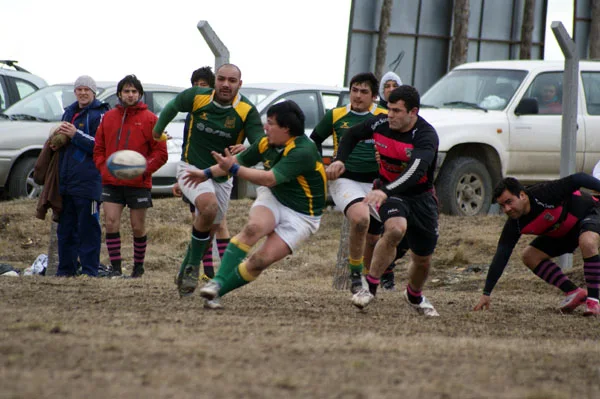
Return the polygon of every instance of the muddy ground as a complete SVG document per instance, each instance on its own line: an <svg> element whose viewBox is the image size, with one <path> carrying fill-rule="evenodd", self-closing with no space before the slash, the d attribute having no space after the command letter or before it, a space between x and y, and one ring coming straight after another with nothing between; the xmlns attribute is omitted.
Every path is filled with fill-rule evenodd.
<svg viewBox="0 0 600 399"><path fill-rule="evenodd" d="M414 314L401 300L400 291L380 293L375 303L362 312L351 306L349 292L332 289L341 220L339 212L327 211L320 231L297 254L275 265L253 283L224 297L225 310L207 311L198 295L179 300L172 280L189 236L189 213L178 199L158 199L148 216L150 242L147 257L147 274L136 280L42 277L0 277L0 398L400 398L600 398L600 318L583 318L581 309L568 316L555 311L562 294L541 281L521 265L516 253L493 293L492 310L474 313L471 309L477 302L503 221L501 215L472 218L441 217L440 240L434 259L434 268L425 292L442 316L429 320ZM0 261L22 269L30 265L38 254L47 252L49 222L33 219L34 201L0 202ZM238 232L247 212L249 201L234 201L229 215L231 232ZM576 252L574 266L567 274L579 285L584 286L580 256ZM126 267L131 264L131 242L124 217L123 238ZM406 283L406 262L398 264L396 280L400 287ZM108 263L105 247L101 261ZM522 239L519 250L529 241Z"/></svg>

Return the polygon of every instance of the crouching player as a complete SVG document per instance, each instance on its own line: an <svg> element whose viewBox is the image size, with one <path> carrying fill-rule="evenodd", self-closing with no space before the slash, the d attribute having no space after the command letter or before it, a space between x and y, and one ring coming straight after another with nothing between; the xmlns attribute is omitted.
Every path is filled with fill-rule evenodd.
<svg viewBox="0 0 600 399"><path fill-rule="evenodd" d="M323 209L326 202L326 179L321 157L314 143L304 135L304 114L294 101L285 101L274 105L267 110L266 136L235 157L226 149L224 155L212 152L217 164L203 170L189 170L183 179L185 184L196 185L210 178L224 175L228 173L261 186L257 190L257 197L250 210L248 222L239 234L232 238L225 252L216 276L200 290L200 295L206 299L205 306L209 308L221 308L219 297L254 280L269 266L290 254L305 240L318 230ZM244 261L251 248L263 237L267 238L259 249ZM265 170L249 168L262 161Z"/></svg>

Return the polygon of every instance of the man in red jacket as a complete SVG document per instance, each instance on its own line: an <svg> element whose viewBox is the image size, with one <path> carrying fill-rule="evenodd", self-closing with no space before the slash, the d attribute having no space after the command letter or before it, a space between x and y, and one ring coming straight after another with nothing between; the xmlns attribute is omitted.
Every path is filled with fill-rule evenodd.
<svg viewBox="0 0 600 399"><path fill-rule="evenodd" d="M143 93L142 85L135 75L128 75L117 84L117 94L119 102L116 107L105 114L96 134L96 143L94 149L94 162L101 173L103 189L102 198L106 228L106 243L112 268L111 276L122 276L120 225L122 212L125 206L130 207L130 218L134 244L134 266L131 277L141 277L144 272L144 261L147 243L145 220L147 208L152 206L151 192L152 182L151 178L153 173L166 163L168 156L165 142L153 140L152 131L158 118L141 100ZM106 161L114 152L125 149L137 151L146 157L147 167L143 175L130 180L119 180L110 174L106 166Z"/></svg>

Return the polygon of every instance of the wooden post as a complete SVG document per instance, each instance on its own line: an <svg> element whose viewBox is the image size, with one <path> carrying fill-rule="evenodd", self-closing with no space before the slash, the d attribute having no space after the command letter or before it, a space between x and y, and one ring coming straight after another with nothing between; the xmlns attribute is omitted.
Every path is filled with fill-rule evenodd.
<svg viewBox="0 0 600 399"><path fill-rule="evenodd" d="M376 49L375 71L375 75L379 80L382 76L387 54L387 41L391 20L391 13L393 2L392 0L384 0L383 3L380 15L380 24L379 28L378 41Z"/></svg>
<svg viewBox="0 0 600 399"><path fill-rule="evenodd" d="M520 53L519 58L523 60L531 59L532 35L533 30L534 26L534 20L535 0L525 0L524 7L523 22L522 20L521 32Z"/></svg>
<svg viewBox="0 0 600 399"><path fill-rule="evenodd" d="M451 53L450 70L459 65L466 63L467 59L468 45L468 33L469 17L470 13L469 8L469 0L454 0L453 21L453 29Z"/></svg>
<svg viewBox="0 0 600 399"><path fill-rule="evenodd" d="M350 274L348 266L349 244L348 246L349 238L349 230L350 228L348 219L344 216L340 232L340 239L335 270L333 278L333 288L340 290L350 289L350 280L349 278Z"/></svg>

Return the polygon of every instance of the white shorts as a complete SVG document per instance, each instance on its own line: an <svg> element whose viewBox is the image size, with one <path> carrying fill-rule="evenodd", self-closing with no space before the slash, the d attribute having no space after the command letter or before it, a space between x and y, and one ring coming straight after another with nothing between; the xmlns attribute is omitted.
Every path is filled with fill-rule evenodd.
<svg viewBox="0 0 600 399"><path fill-rule="evenodd" d="M257 188L257 198L251 207L259 206L263 206L269 209L274 216L276 224L274 231L288 246L293 253L300 244L312 235L316 233L320 225L321 216L311 216L297 212L279 202L267 187L262 186Z"/></svg>
<svg viewBox="0 0 600 399"><path fill-rule="evenodd" d="M345 178L337 178L339 179L329 181L329 191L334 202L339 210L345 213L347 206L359 199L363 199L372 189L373 184L369 183L359 182Z"/></svg>
<svg viewBox="0 0 600 399"><path fill-rule="evenodd" d="M211 179L204 182L195 187L185 186L182 179L187 169L200 169L183 161L180 161L177 167L177 180L184 196L195 206L195 198L204 193L212 193L216 196L218 207L218 211L213 224L220 224L228 210L229 202L234 180L231 178L222 183L218 183Z"/></svg>

